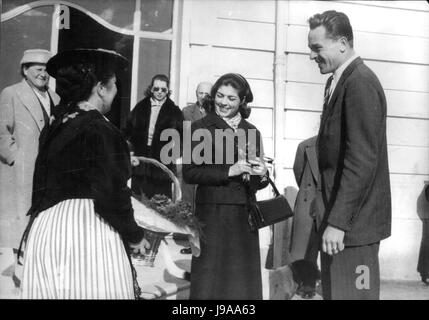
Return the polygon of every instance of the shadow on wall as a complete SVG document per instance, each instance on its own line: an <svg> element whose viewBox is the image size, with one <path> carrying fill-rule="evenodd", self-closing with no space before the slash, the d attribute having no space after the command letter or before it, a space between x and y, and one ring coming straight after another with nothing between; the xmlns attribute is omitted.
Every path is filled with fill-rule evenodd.
<svg viewBox="0 0 429 320"><path fill-rule="evenodd" d="M428 284L429 276L429 181L425 181L425 185L417 200L417 213L422 222L422 238L420 248L417 270L420 274L422 281Z"/></svg>

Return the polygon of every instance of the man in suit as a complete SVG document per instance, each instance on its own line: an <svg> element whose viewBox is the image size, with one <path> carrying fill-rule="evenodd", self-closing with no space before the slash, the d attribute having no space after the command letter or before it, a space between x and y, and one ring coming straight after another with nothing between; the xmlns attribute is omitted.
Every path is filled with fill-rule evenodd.
<svg viewBox="0 0 429 320"><path fill-rule="evenodd" d="M206 111L204 109L202 104L204 99L210 95L212 84L208 82L202 82L198 84L196 91L197 102L186 107L182 110L184 119L186 121L190 121L191 123L202 118L206 115ZM183 200L189 202L192 206L192 210L194 210L195 192L195 185L190 185L185 183L182 178L182 182Z"/></svg>
<svg viewBox="0 0 429 320"><path fill-rule="evenodd" d="M31 204L33 176L35 161L38 153L39 137L42 131L49 123L49 118L54 107L59 101L59 96L48 88L49 76L46 71L46 64L52 55L49 51L40 49L33 49L25 51L21 60L21 73L23 77L22 81L4 89L0 95L0 247L17 248L28 221L26 214Z"/></svg>
<svg viewBox="0 0 429 320"><path fill-rule="evenodd" d="M193 122L200 119L206 115L206 111L204 109L202 105L203 99L209 96L210 96L210 92L212 87L212 84L208 82L203 82L199 83L196 90L196 94L197 102L186 107L182 110L184 116L184 120Z"/></svg>
<svg viewBox="0 0 429 320"><path fill-rule="evenodd" d="M200 82L197 87L196 92L196 96L197 100L196 103L190 105L185 107L182 111L183 115L185 121L190 121L191 123L198 120L202 118L206 115L206 111L203 107L203 100L209 96L212 88L212 84L208 82ZM182 188L183 200L191 204L192 212L194 212L195 204L195 198L196 186L192 184L188 184L184 182L183 177L180 165L178 172L181 183ZM189 247L181 250L182 253L187 254L191 254L191 248ZM177 240L181 237L176 236Z"/></svg>
<svg viewBox="0 0 429 320"><path fill-rule="evenodd" d="M326 85L325 98L317 142L318 161L321 178L322 197L326 208L320 230L322 237L322 250L321 257L322 285L324 299L379 299L380 276L378 255L380 241L390 236L391 230L391 203L386 134L386 102L383 90L377 77L353 51L353 32L348 18L343 12L327 11L321 14L316 14L309 19L308 45L311 51L310 58L316 62L322 74L332 74Z"/></svg>

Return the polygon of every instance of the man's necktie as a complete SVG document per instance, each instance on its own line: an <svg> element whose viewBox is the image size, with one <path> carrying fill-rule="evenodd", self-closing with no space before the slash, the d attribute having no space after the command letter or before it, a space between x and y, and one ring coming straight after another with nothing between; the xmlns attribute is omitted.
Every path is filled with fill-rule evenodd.
<svg viewBox="0 0 429 320"><path fill-rule="evenodd" d="M330 89L333 78L332 74L328 79L325 87L324 96L324 106L327 105L330 97Z"/></svg>

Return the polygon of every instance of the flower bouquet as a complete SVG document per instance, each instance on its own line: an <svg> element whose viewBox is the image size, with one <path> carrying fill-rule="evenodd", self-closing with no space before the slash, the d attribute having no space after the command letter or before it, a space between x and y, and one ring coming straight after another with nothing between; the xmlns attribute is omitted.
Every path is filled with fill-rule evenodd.
<svg viewBox="0 0 429 320"><path fill-rule="evenodd" d="M145 253L134 257L141 264L154 267L154 261L158 252L158 249L167 234L174 233L180 233L188 235L188 236L194 256L199 256L199 239L201 236L201 225L197 218L192 214L191 205L181 200L181 192L180 183L175 175L164 165L153 159L142 157L138 157L139 161L151 162L167 172L173 182L174 190L172 199L164 195L158 194L149 199L143 195L136 197L132 196L132 205L134 209L134 216L137 223L146 230L145 235L146 239L150 242L151 246Z"/></svg>
<svg viewBox="0 0 429 320"><path fill-rule="evenodd" d="M164 195L156 194L150 199L149 199L143 195L140 200L143 204L154 210L159 214L174 224L178 227L183 228L188 228L194 230L199 234L201 234L201 224L192 212L192 208L190 203L179 200L174 203L171 199Z"/></svg>

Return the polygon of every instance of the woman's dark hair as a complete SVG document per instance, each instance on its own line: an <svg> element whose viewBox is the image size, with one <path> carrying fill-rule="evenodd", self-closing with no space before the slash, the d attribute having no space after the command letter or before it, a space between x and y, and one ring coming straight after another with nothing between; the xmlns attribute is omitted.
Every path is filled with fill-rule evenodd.
<svg viewBox="0 0 429 320"><path fill-rule="evenodd" d="M229 73L221 76L215 83L212 88L210 97L206 97L203 101L203 108L208 112L214 112L214 103L216 94L218 90L221 86L231 86L237 90L239 98L241 102L239 107L239 111L242 117L245 119L249 117L251 112L251 108L246 105L253 101L253 94L247 81L242 75L235 73Z"/></svg>
<svg viewBox="0 0 429 320"><path fill-rule="evenodd" d="M320 26L324 26L326 29L326 33L330 38L338 40L341 37L345 37L348 41L351 47L353 48L353 33L351 25L349 19L346 14L334 10L330 10L324 12L320 14L315 14L308 20L311 31L312 30Z"/></svg>
<svg viewBox="0 0 429 320"><path fill-rule="evenodd" d="M152 78L151 83L146 89L145 92L145 96L147 97L151 97L153 96L152 91L151 91L155 81L157 80L161 81L166 82L168 90L170 85L170 83L169 79L166 75L162 74L157 74ZM167 93L167 97L171 96L170 95L170 91L169 89Z"/></svg>
<svg viewBox="0 0 429 320"><path fill-rule="evenodd" d="M61 98L61 104L65 104L76 103L80 101L86 100L90 97L93 87L99 82L106 85L115 74L114 67L105 66L98 68L95 64L87 62L81 62L74 64L62 68L57 71L56 81L57 87L57 91Z"/></svg>

